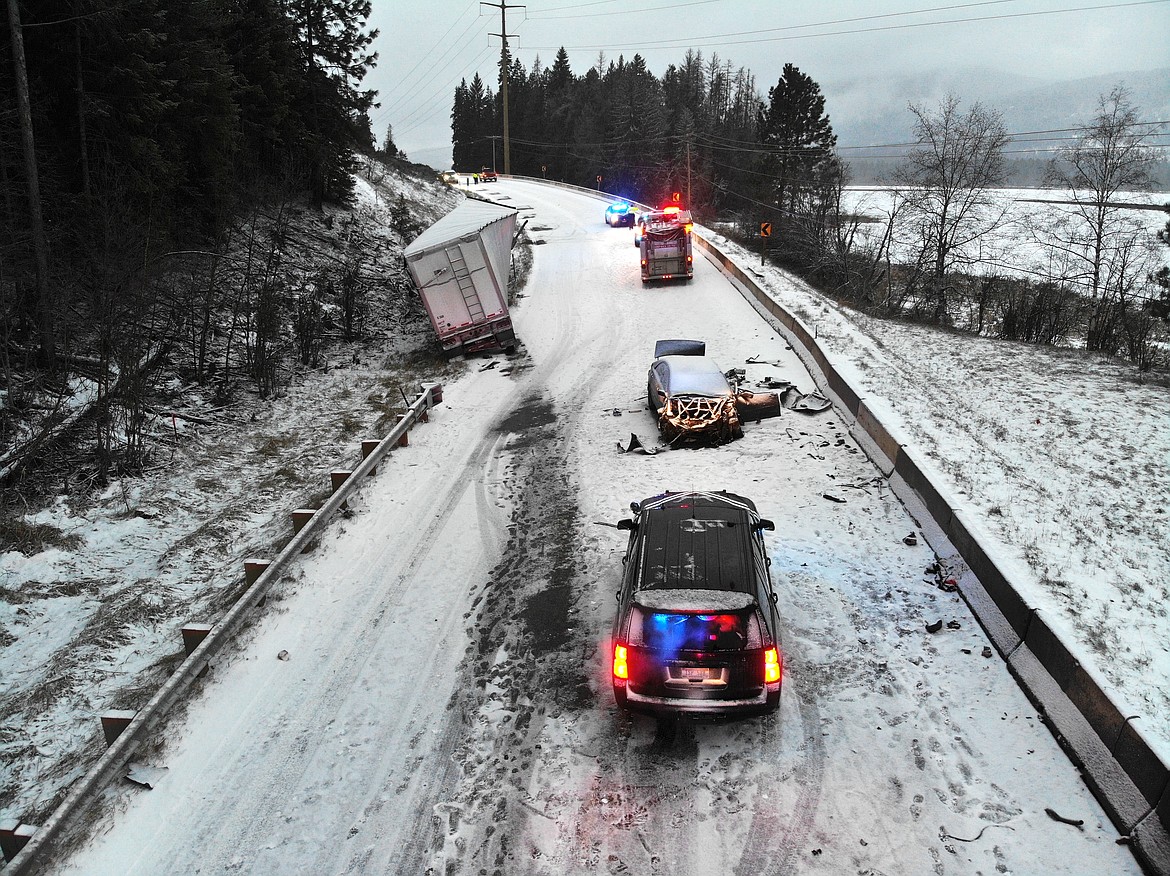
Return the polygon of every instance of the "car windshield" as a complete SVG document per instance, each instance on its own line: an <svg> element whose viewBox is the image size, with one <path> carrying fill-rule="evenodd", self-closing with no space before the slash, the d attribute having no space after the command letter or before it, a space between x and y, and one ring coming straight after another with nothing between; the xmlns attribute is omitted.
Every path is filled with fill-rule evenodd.
<svg viewBox="0 0 1170 876"><path fill-rule="evenodd" d="M670 394L690 394L716 397L733 395L731 389L725 376L711 360L696 356L673 356L669 358L670 370Z"/></svg>

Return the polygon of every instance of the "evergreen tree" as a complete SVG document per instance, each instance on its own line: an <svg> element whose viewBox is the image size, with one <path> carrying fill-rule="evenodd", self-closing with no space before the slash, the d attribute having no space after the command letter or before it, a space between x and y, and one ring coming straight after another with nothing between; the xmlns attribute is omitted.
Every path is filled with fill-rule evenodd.
<svg viewBox="0 0 1170 876"><path fill-rule="evenodd" d="M836 141L829 118L825 113L825 101L818 84L792 64L785 64L781 78L768 94L768 105L758 116L758 141L769 150L759 163L758 169L770 177L764 188L765 199L779 210L775 220L779 226L793 213L802 187L817 185L818 174L825 170L831 161Z"/></svg>
<svg viewBox="0 0 1170 876"><path fill-rule="evenodd" d="M376 61L376 54L367 50L379 32L363 30L371 10L371 0L286 0L302 62L307 74L299 100L303 102L301 112L308 122L308 148L310 187L315 200L320 205L326 198L347 199L351 191L352 150L368 146L370 138L368 127L363 132L360 126L373 103L374 91L360 91L357 86Z"/></svg>

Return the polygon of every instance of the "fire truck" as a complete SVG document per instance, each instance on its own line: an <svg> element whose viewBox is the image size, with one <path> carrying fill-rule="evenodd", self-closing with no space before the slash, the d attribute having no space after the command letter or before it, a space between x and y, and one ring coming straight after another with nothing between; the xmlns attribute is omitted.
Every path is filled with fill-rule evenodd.
<svg viewBox="0 0 1170 876"><path fill-rule="evenodd" d="M670 205L659 211L652 211L641 218L640 239L641 275L643 283L658 280L693 277L693 266L691 232L693 224L690 212L682 209L676 205Z"/></svg>

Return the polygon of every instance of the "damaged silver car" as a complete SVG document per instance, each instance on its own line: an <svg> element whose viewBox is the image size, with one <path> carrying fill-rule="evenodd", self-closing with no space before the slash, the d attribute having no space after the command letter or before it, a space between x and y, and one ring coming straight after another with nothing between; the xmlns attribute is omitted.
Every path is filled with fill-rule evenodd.
<svg viewBox="0 0 1170 876"><path fill-rule="evenodd" d="M657 418L660 435L669 444L687 443L722 444L743 437L743 430L736 403L737 389L724 371L705 355L705 342L680 339L669 339L656 342L655 356L648 373L648 405Z"/></svg>

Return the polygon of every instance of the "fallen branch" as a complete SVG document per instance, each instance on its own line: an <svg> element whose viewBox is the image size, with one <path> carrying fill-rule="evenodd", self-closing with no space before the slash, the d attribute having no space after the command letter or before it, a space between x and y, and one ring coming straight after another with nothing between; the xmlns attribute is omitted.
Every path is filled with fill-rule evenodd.
<svg viewBox="0 0 1170 876"><path fill-rule="evenodd" d="M1072 819L1062 816L1050 808L1045 808L1046 814L1055 821L1074 826L1083 831L1084 829L1084 823L1083 819Z"/></svg>

